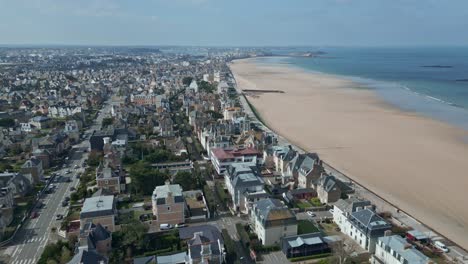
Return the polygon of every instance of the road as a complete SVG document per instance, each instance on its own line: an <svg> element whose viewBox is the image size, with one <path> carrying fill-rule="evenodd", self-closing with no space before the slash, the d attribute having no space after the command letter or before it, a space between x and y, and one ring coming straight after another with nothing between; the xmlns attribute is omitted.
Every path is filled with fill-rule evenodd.
<svg viewBox="0 0 468 264"><path fill-rule="evenodd" d="M81 166L88 156L88 152L82 151L89 148L89 143L88 138L73 147L74 150L66 163L66 167L55 171L63 179L58 182L52 182L56 187L55 191L49 194L43 194L40 200L44 205L44 208L34 210L38 212L39 216L33 219L29 218L18 232L14 239L8 247L4 249L3 255L9 255L9 263L16 264L28 264L37 263L46 245L50 242L55 242L59 236L50 231L55 227L58 231L62 221L56 221L56 215L61 214L65 216L68 212L68 206L62 206L62 201L71 194L70 187L76 187L79 183L79 179L76 178L76 174L80 173L85 170ZM99 113L95 122L85 133L85 135L91 134L95 130L99 130L101 127L102 120L109 111L111 106L106 103L103 108ZM71 182L64 181L65 177L69 177ZM70 173L66 173L69 169Z"/></svg>

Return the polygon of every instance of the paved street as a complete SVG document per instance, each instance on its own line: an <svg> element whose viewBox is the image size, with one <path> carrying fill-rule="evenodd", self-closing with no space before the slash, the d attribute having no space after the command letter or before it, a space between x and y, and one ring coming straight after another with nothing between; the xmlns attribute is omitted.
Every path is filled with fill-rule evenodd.
<svg viewBox="0 0 468 264"><path fill-rule="evenodd" d="M88 152L83 152L83 150L89 148L89 143L88 138L76 145L64 168L56 171L57 177L60 175L62 179L58 182L52 182L56 187L55 192L48 194L43 194L40 200L45 206L41 209L35 209L39 214L38 218L26 220L25 224L18 232L15 238L8 247L2 251L2 255L8 255L10 260L9 263L16 264L29 264L36 263L40 257L47 243L54 242L58 239L58 234L50 232L53 227L60 228L61 221L55 221L56 214L61 214L65 216L68 212L68 206L63 207L62 202L65 197L70 197L71 192L70 187L76 187L80 180L76 178L76 174L83 172L85 170L81 166L88 156ZM95 130L100 129L102 120L109 111L111 106L106 104L103 109L99 114L94 125L91 126L84 134L90 134ZM65 181L66 176L73 180L70 182ZM70 169L70 173L66 172Z"/></svg>

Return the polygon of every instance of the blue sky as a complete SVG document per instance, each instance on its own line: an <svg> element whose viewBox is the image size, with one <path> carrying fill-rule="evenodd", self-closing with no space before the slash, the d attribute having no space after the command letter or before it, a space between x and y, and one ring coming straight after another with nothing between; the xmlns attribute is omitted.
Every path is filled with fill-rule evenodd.
<svg viewBox="0 0 468 264"><path fill-rule="evenodd" d="M0 0L0 44L69 44L92 45L192 45L229 46L295 45L318 46L328 45L341 46L362 45L366 46L417 45L468 45L468 0Z"/></svg>

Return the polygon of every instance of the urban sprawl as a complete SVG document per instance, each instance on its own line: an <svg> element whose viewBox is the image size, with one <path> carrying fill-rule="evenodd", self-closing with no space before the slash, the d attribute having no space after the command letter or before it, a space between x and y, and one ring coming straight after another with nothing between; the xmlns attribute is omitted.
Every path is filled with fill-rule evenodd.
<svg viewBox="0 0 468 264"><path fill-rule="evenodd" d="M238 89L228 65L235 59L268 55L268 51L260 49L113 47L66 47L38 48L0 48L0 230L1 262L17 264L90 263L290 263L448 263L458 260L447 240L333 168L316 154L303 151L272 131L261 122L261 118L247 100L249 95Z"/></svg>

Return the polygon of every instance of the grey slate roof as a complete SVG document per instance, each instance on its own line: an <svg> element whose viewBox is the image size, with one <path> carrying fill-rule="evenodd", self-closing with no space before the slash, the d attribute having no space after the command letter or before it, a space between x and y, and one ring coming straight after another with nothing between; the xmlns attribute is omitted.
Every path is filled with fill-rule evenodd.
<svg viewBox="0 0 468 264"><path fill-rule="evenodd" d="M220 232L215 226L209 225L202 225L200 226L194 226L182 228L179 229L179 236L181 240L185 240L189 239L188 244L191 250L190 252L193 259L199 258L201 255L201 244L209 244L211 248L211 255L221 255L223 249L219 247L218 240L220 241L222 248L223 246L223 240Z"/></svg>
<svg viewBox="0 0 468 264"><path fill-rule="evenodd" d="M81 219L84 218L113 215L115 210L114 196L110 195L106 196L102 196L92 197L85 199L80 216Z"/></svg>
<svg viewBox="0 0 468 264"><path fill-rule="evenodd" d="M405 239L397 235L381 237L377 239L382 242L386 246L387 246L391 249L396 252L396 254L404 258L408 263L413 264L425 264L429 262L429 258L413 247L406 247L408 244Z"/></svg>
<svg viewBox="0 0 468 264"><path fill-rule="evenodd" d="M265 227L269 227L272 221L283 221L284 224L293 224L297 221L295 216L291 212L288 207L283 204L280 200L271 198L260 200L256 202L253 207L255 216L260 223Z"/></svg>
<svg viewBox="0 0 468 264"><path fill-rule="evenodd" d="M338 200L334 205L336 207L340 209L343 213L347 213L350 214L355 211L358 207L362 207L363 208L371 205L371 202L366 200L362 200L354 197L345 200L343 199Z"/></svg>
<svg viewBox="0 0 468 264"><path fill-rule="evenodd" d="M364 209L362 210L356 211L352 213L350 219L356 228L360 229L366 232L369 231L380 229L385 229L385 228L389 229L391 228L391 224L390 224L381 217L378 215L373 211L369 209Z"/></svg>
<svg viewBox="0 0 468 264"><path fill-rule="evenodd" d="M108 263L108 261L105 257L101 255L96 252L84 249L80 249L78 253L67 263L70 264L104 264Z"/></svg>

